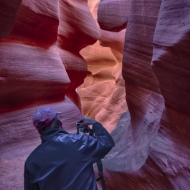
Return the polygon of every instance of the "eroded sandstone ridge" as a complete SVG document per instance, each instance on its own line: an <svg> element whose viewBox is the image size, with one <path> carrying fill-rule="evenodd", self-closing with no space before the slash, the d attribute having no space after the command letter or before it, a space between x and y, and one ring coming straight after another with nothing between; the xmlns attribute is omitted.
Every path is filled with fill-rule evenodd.
<svg viewBox="0 0 190 190"><path fill-rule="evenodd" d="M75 123L84 116L80 111L80 103L74 89L83 82L87 72L87 63L79 54L80 49L95 43L99 36L99 31L86 2L82 1L50 1L44 0L40 1L22 0L16 1L10 5L8 1L3 1L3 11L1 15L1 24L0 59L0 118L0 132L1 136L0 145L0 152L1 156L0 161L1 170L0 179L0 190L19 190L23 189L23 165L25 160L28 155L40 142L39 136L32 126L31 118L33 114L39 107L48 105L53 107L57 110L63 111L62 119L67 130L75 132ZM11 17L7 22L4 21L10 13ZM16 19L14 27L12 22ZM76 23L76 17L80 21ZM81 40L82 35L85 40ZM91 21L91 25L87 24Z"/></svg>
<svg viewBox="0 0 190 190"><path fill-rule="evenodd" d="M0 18L1 29L0 34L0 122L0 132L1 136L0 145L0 164L1 168L0 181L0 190L19 190L23 189L23 173L24 161L29 154L40 142L39 136L33 126L31 119L33 114L39 107L46 106L50 106L56 109L63 112L62 117L63 122L67 130L74 133L76 132L75 123L86 115L95 118L106 125L110 131L115 127L121 113L126 109L124 81L121 76L121 61L123 45L124 31L120 40L115 35L109 35L109 40L114 38L118 45L114 53L109 48L100 50L97 46L98 42L94 47L90 46L85 50L87 46L92 45L103 36L95 18L89 8L87 1L81 0L58 0L54 1L42 0L38 1L34 0L15 0L11 3L8 1L0 0L0 6L1 13ZM88 99L80 100L76 88L83 84L84 80L87 75L91 78L93 86L89 89L87 83L80 89L81 97L85 90ZM88 63L97 62L96 69L93 68L88 71ZM97 10L98 1L92 2L91 10ZM90 94L94 93L97 88L99 92L94 95L94 99L90 100ZM87 113L87 109L92 110L96 107L95 111L91 114ZM104 115L109 115L113 117L104 119ZM101 101L97 101L99 95L102 94ZM101 55L101 51L104 51L104 56ZM109 110L109 104L113 106ZM103 76L106 72L108 76ZM84 53L80 53L82 49ZM114 102L118 103L114 106ZM102 93L103 89L105 94Z"/></svg>
<svg viewBox="0 0 190 190"><path fill-rule="evenodd" d="M126 99L128 104L129 112L124 113L118 123L117 127L112 133L117 145L108 156L104 163L108 169L106 172L109 189L139 189L153 190L157 189L166 190L188 190L190 185L189 173L190 169L190 134L189 136L190 112L190 90L189 82L190 70L189 66L190 60L190 4L186 1L177 1L171 0L167 1L145 0L131 1L130 11L126 18L127 23L122 71L126 86ZM129 0L118 1L115 7L116 1L105 0L100 2L98 15L99 17L99 22L103 23L103 28L108 30L119 27L118 23L120 19L119 15L127 16L125 11L122 15L123 7L129 4ZM118 22L110 24L110 20L117 14ZM112 12L107 11L109 8ZM117 13L119 9L120 14Z"/></svg>

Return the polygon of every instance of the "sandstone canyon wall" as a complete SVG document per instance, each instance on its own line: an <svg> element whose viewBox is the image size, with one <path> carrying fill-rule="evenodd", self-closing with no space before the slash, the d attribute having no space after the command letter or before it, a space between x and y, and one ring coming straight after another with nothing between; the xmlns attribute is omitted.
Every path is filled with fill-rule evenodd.
<svg viewBox="0 0 190 190"><path fill-rule="evenodd" d="M24 0L21 2L15 0L13 4L8 1L1 1L2 5L1 24L0 59L0 105L0 132L1 136L0 145L0 164L1 168L0 181L0 190L23 189L23 168L25 159L29 154L40 142L39 136L32 126L31 118L34 112L41 106L51 106L58 110L63 111L62 119L68 131L75 132L75 123L84 116L80 111L80 103L78 97L75 92L75 88L82 83L87 72L87 63L79 54L80 49L88 45L95 43L99 36L99 32L91 13L86 2L82 1L71 2L69 1L30 1ZM66 10L72 9L73 14L71 16ZM77 37L79 33L83 35L83 39ZM77 17L80 22L74 22Z"/></svg>
<svg viewBox="0 0 190 190"><path fill-rule="evenodd" d="M188 1L176 1L172 0L166 1L139 0L131 2L130 12L127 16L125 43L123 58L122 73L125 80L126 88L126 96L129 112L123 113L117 127L112 134L117 145L106 158L103 163L107 168L106 173L109 189L141 189L152 190L156 189L165 190L188 190L190 185L189 174L190 158L189 124L190 120L189 113L190 104L189 81L190 72L189 68L190 58L190 5ZM100 2L98 14L101 27L108 30L114 30L123 26L122 22L118 25L121 15L126 16L126 10L122 7L126 7L130 1L110 1L106 0ZM113 18L117 21L116 16L119 21L111 22Z"/></svg>
<svg viewBox="0 0 190 190"><path fill-rule="evenodd" d="M190 55L190 5L188 1L162 0L100 0L59 0L53 1L43 0L39 1L33 0L14 0L10 5L9 1L0 0L0 27L0 132L1 136L0 145L0 190L23 190L23 170L24 162L28 155L40 142L39 136L32 126L31 117L38 107L49 105L58 110L63 111L62 119L68 132L75 132L75 122L85 116L92 117L103 123L115 140L116 145L103 161L105 167L104 173L108 190L143 190L188 190L190 185L190 163L189 159L190 155L189 128L190 120L188 115L190 106L188 101L190 97L189 85L190 71L189 65Z"/></svg>
<svg viewBox="0 0 190 190"><path fill-rule="evenodd" d="M86 47L95 43L101 37L100 29L91 12L86 1L80 0L70 1L60 0L52 1L44 0L40 1L22 0L16 0L11 3L9 1L1 0L0 5L1 14L0 21L1 25L0 38L0 116L0 132L1 136L0 145L0 165L1 169L0 180L0 190L19 190L23 189L23 174L24 162L29 154L40 142L39 136L32 125L32 116L39 107L46 106L50 106L62 112L61 118L67 131L76 133L75 123L86 115L95 118L106 125L110 118L105 119L99 114L98 119L96 116L103 106L114 100L112 96L114 90L117 94L119 89L122 93L118 96L122 98L113 113L108 109L105 109L104 114L109 111L109 114L116 115L107 126L111 126L108 130L112 130L115 126L122 110L118 107L121 105L125 111L126 107L123 78L121 76L121 61L122 53L118 53L115 57L107 47L103 57L105 60L101 63L101 51L96 47L93 51L99 52L98 62L102 65L104 72L100 75L106 74L106 66L109 65L108 61L112 61L110 71L113 72L109 77L113 87L107 91L99 104L96 99L90 101L96 105L96 111L91 115L85 112L85 106L81 106L81 101L76 90L84 81L84 79L87 75L93 78L92 71L88 71L87 55L88 50L83 50L85 55L86 61L81 55L80 51ZM97 86L102 86L107 77L101 77L96 82ZM95 63L96 57L89 54L89 58ZM124 40L119 40L115 37L119 47ZM97 9L98 2L92 2L91 10L94 5ZM88 95L93 92L93 88L98 88L96 86L88 90ZM97 70L96 73L100 73L101 67ZM119 98L115 95L116 102ZM105 85L110 86L105 81ZM122 39L125 36L123 32ZM83 85L83 90L86 90ZM112 77L113 74L116 78ZM124 106L122 102L125 102Z"/></svg>
<svg viewBox="0 0 190 190"><path fill-rule="evenodd" d="M112 32L103 30L99 28L100 36L98 41L93 45L85 48L81 50L81 54L85 59L88 63L88 69L90 72L85 79L83 84L77 89L81 100L82 106L82 111L84 115L89 117L94 118L102 123L107 129L110 133L114 129L122 113L127 110L127 106L125 98L125 84L122 75L121 66L122 68L122 56L124 43L125 29L118 32ZM97 20L97 11L99 0L95 0L87 2L91 11L96 22Z"/></svg>

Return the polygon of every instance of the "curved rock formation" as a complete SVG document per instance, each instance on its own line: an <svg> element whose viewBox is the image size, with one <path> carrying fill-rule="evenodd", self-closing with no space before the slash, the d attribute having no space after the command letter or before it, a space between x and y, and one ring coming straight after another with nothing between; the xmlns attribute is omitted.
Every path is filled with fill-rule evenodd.
<svg viewBox="0 0 190 190"><path fill-rule="evenodd" d="M189 127L190 123L190 100L189 102L190 94L189 88L190 80L190 68L189 64L190 52L190 3L185 1L183 2L177 2L173 0L168 2L162 1L153 41L154 45L152 61L152 68L159 81L161 92L165 101L165 108L163 112L158 133L151 146L151 156L150 156L159 169L159 172L166 176L169 186L173 187L170 189L181 189L188 190L190 185L190 181L189 179L190 175L189 171L190 167L190 162L189 158L190 154L190 131Z"/></svg>
<svg viewBox="0 0 190 190"><path fill-rule="evenodd" d="M85 1L58 1L51 2L46 0L40 1L35 1L23 0L18 12L16 21L12 31L9 35L0 40L0 85L1 89L0 94L0 131L1 135L0 146L0 164L1 168L0 181L0 189L4 190L11 189L19 190L23 188L23 172L24 162L29 153L40 143L39 136L32 125L32 116L39 107L46 106L50 106L63 112L61 118L67 130L71 132L76 132L75 125L76 121L80 120L83 116L79 109L80 103L73 94L76 87L82 84L87 72L87 63L79 54L80 49L96 42L99 36L99 31ZM69 15L67 10L72 11ZM87 25L90 20L91 26ZM16 5L12 4L16 10ZM74 22L77 17L78 22ZM80 39L82 34L83 40ZM77 74L77 78L73 77Z"/></svg>
<svg viewBox="0 0 190 190"><path fill-rule="evenodd" d="M122 30L118 32L111 32L103 30L99 28L101 36L95 45L86 47L81 51L81 55L85 58L88 63L88 70L92 73L89 73L85 79L83 84L77 90L80 96L82 104L82 111L84 115L89 117L94 118L99 121L111 132L115 127L119 119L121 114L127 109L127 105L125 99L125 84L121 73L122 61L122 55L123 51L125 30ZM98 0L94 1L89 1L89 7L93 15L95 20L97 20L97 10L99 2Z"/></svg>
<svg viewBox="0 0 190 190"><path fill-rule="evenodd" d="M100 6L98 8L98 22L101 28L102 29L110 31L119 31L126 28L128 20L128 16L130 11L131 5L132 0L118 0L120 1L114 0L105 0L100 2Z"/></svg>
<svg viewBox="0 0 190 190"><path fill-rule="evenodd" d="M189 65L188 67L190 37L189 32L189 2L159 1L147 1L132 1L130 13L128 17L122 70L126 85L126 96L129 112L123 113L117 127L112 133L116 143L116 147L111 152L104 160L104 165L108 168L105 172L108 189L119 189L123 190L128 189L143 189L150 190L154 189L171 190L176 190L181 189L188 190L190 185L189 176L189 137L188 128L190 119L188 115L190 105L188 101L189 97ZM112 2L100 2L100 7L112 7ZM100 14L100 18L106 19L106 16Z"/></svg>
<svg viewBox="0 0 190 190"><path fill-rule="evenodd" d="M68 0L69 1L60 1L59 6L59 14L60 12L59 19L60 21L58 33L58 41L59 53L62 60L65 66L71 82L67 90L67 94L79 108L81 108L80 101L77 92L76 94L76 89L79 85L83 83L83 81L87 74L87 63L83 57L79 53L81 49L96 42L100 35L99 31L94 20L86 2L84 1L80 1L76 0L72 1Z"/></svg>
<svg viewBox="0 0 190 190"><path fill-rule="evenodd" d="M148 157L150 144L157 132L163 108L163 99L160 93L158 82L151 68L152 50L152 42L160 4L160 2L151 2L147 1L148 6L144 7L138 2L132 2L130 14L128 15L128 19L125 41L125 45L123 59L123 66L122 71L126 86L126 96L129 112L124 114L121 119L124 122L118 123L119 131L116 135L117 128L113 133L116 142L116 146L113 150L113 161L110 154L109 156L110 162L116 163L111 165L116 171L136 171L142 167ZM121 130L120 127L125 127L126 129ZM116 154L119 159L114 159ZM121 136L118 139L117 135ZM153 10L151 12L149 7Z"/></svg>
<svg viewBox="0 0 190 190"><path fill-rule="evenodd" d="M1 137L0 142L0 190L23 190L23 172L24 162L29 153L40 143L39 136L32 125L31 117L38 108L44 106L51 106L57 110L64 112L61 116L66 129L71 132L76 133L75 122L85 116L92 117L101 122L111 133L115 141L116 145L103 161L107 190L135 190L139 189L154 190L188 190L190 185L189 162L190 151L189 130L190 119L188 115L190 111L189 95L190 71L189 64L190 46L190 5L188 1L180 1L170 0L166 1L146 0L142 1L120 0L58 0L54 1L42 0L15 0L10 2L0 0L0 23L1 27L0 34L0 130ZM102 185L98 184L100 190Z"/></svg>

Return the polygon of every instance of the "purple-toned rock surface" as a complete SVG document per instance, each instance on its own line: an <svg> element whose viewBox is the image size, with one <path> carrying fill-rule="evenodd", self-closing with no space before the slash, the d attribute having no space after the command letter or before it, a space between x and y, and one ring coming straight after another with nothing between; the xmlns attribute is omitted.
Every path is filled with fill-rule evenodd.
<svg viewBox="0 0 190 190"><path fill-rule="evenodd" d="M58 0L54 1L42 0L19 0L10 1L0 0L0 26L0 59L0 186L0 190L23 190L23 170L25 160L30 153L40 142L39 135L32 125L31 117L38 108L44 106L50 106L59 111L63 112L61 118L66 128L70 132L76 133L75 123L85 115L95 118L104 124L115 140L116 145L103 161L107 190L189 190L190 184L190 102L190 31L190 5L189 1L163 0L138 0L134 1L128 0ZM97 188L102 189L99 183Z"/></svg>
<svg viewBox="0 0 190 190"><path fill-rule="evenodd" d="M1 39L7 36L12 30L13 29L17 14L18 10L22 0L14 0L10 1L4 0L0 0L0 39Z"/></svg>
<svg viewBox="0 0 190 190"><path fill-rule="evenodd" d="M111 152L104 160L104 164L107 169L105 171L107 185L110 190L119 189L124 190L129 189L134 190L139 189L154 190L152 189L171 190L177 190L181 189L188 190L190 185L189 161L190 153L189 127L190 121L189 113L190 105L189 81L190 71L189 67L190 49L190 5L187 1L177 2L173 0L169 1L146 1L133 1L128 19L123 60L123 75L126 85L126 99L128 104L129 112L123 113L117 127L112 133L116 143L116 147ZM111 2L107 2L107 7L111 6Z"/></svg>
<svg viewBox="0 0 190 190"><path fill-rule="evenodd" d="M84 117L80 110L80 102L75 101L76 97L71 92L82 83L87 72L87 63L79 53L80 49L96 42L99 35L99 31L86 2L82 0L72 1L49 1L45 0L39 1L23 0L18 12L15 24L13 23L11 27L13 28L12 32L8 35L0 40L0 121L0 132L1 136L0 143L0 190L19 190L23 189L23 181L24 161L32 150L40 143L40 139L39 135L32 125L32 117L36 110L43 106L52 106L55 110L63 112L61 119L67 131L76 133L75 125L77 121ZM73 42L72 47L68 48L67 60L65 60L63 52L64 50L63 46L69 47L69 43L65 42ZM72 15L66 14L65 10L62 11L63 7L72 10ZM71 28L72 36L66 36L68 28ZM78 71L78 77L76 78L69 76L72 71L74 76ZM72 27L76 17L78 21L72 29ZM63 36L64 40L58 39L58 34ZM86 24L88 20L92 21L90 26ZM75 28L77 28L81 35L79 37ZM63 20L64 13L68 21ZM16 5L12 4L13 8L16 10ZM75 41L71 41L73 36L75 36ZM85 41L80 39L82 34ZM61 6L62 2L65 6ZM63 22L66 22L63 27Z"/></svg>
<svg viewBox="0 0 190 190"><path fill-rule="evenodd" d="M101 0L98 7L98 22L101 28L105 30L115 31L119 31L126 28L128 20L129 12L130 12L131 4L132 0Z"/></svg>
<svg viewBox="0 0 190 190"><path fill-rule="evenodd" d="M128 17L128 23L126 33L123 61L123 66L122 71L126 86L126 98L129 110L129 111L122 116L118 126L113 133L116 143L116 147L113 149L112 154L108 155L109 159L108 165L113 169L117 171L127 171L134 172L140 169L146 161L149 154L149 147L154 137L156 136L164 105L164 101L160 93L158 81L155 76L151 68L152 50L152 42L160 5L160 2L156 1L146 1L146 7L142 6L139 1L133 2L132 3L130 15ZM125 127L125 130L122 128Z"/></svg>
<svg viewBox="0 0 190 190"><path fill-rule="evenodd" d="M190 134L190 64L190 11L190 3L186 1L177 2L173 0L162 2L157 23L153 41L154 46L153 50L152 65L153 70L159 82L161 91L165 101L165 108L163 112L158 133L151 146L151 150L152 154L150 155L153 160L160 169L160 171L165 175L168 180L168 184L174 189L181 189L188 190L190 185Z"/></svg>

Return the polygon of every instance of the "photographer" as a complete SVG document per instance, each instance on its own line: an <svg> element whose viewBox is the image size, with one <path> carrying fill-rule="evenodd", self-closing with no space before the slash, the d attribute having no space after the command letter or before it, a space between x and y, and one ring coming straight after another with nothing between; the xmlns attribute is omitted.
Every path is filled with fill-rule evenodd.
<svg viewBox="0 0 190 190"><path fill-rule="evenodd" d="M94 120L89 118L85 118L79 122L80 127L91 125L95 135L94 136L84 133L74 134L70 134L65 131L62 126L62 123L58 117L58 113L56 113L53 109L49 108L41 108L34 114L33 119L33 123L39 133L41 137L42 143L30 154L25 163L24 178L24 189L27 190L97 190L96 180L93 169L93 164L104 157L112 148L114 146L114 142L112 138L105 128L98 122Z"/></svg>

